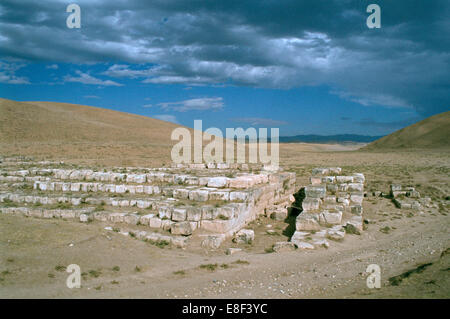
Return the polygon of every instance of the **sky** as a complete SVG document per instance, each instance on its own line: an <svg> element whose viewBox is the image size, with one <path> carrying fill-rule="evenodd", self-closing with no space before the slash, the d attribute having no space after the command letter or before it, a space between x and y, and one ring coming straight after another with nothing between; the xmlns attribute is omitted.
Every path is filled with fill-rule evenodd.
<svg viewBox="0 0 450 319"><path fill-rule="evenodd" d="M0 97L22 101L55 101L96 106L143 115L192 127L195 119L203 119L203 128L218 127L224 131L228 127L279 127L280 135L317 134L324 135L341 134L385 135L432 115L450 110L450 2L446 0L421 1L409 0L314 0L308 1L250 0L244 1L188 0L125 1L101 0L57 1L1 0L0 5ZM381 28L368 29L366 7L374 2L381 8ZM72 3L78 4L81 10L81 28L68 28L66 7Z"/></svg>

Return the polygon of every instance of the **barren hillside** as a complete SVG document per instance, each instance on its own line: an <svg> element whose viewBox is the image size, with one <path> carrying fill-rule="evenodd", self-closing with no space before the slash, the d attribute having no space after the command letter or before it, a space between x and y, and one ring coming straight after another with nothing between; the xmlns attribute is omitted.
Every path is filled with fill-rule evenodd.
<svg viewBox="0 0 450 319"><path fill-rule="evenodd" d="M450 147L449 137L450 135L450 111L435 115L419 122L397 131L391 134L369 144L363 149L370 150L408 149L413 148L426 148L441 149Z"/></svg>

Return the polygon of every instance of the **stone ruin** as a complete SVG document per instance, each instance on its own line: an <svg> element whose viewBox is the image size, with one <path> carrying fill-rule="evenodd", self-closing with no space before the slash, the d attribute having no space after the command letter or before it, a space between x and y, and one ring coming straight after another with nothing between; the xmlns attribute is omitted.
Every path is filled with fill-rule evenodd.
<svg viewBox="0 0 450 319"><path fill-rule="evenodd" d="M365 178L363 174L359 173L355 173L343 175L341 167L333 168L317 168L313 169L310 179L310 185L303 187L296 195L296 201L294 206L298 206L300 212L295 220L295 231L288 243L278 242L273 248L275 251L289 249L314 249L318 247L329 247L328 239L338 241L343 240L346 233L360 234L363 230L363 209L362 204L364 197L364 186Z"/></svg>
<svg viewBox="0 0 450 319"><path fill-rule="evenodd" d="M58 218L86 222L99 221L108 225L105 229L112 230L143 240L159 243L169 243L176 247L185 247L195 237L199 238L200 246L217 250L225 239L232 238L235 243L250 243L254 238L254 232L244 227L261 215L284 221L295 220L295 231L289 241L275 243L273 250L311 249L330 246L328 240L342 241L346 233L359 233L363 231L363 206L365 176L360 173L343 174L342 168L313 168L310 184L297 191L295 174L257 165L217 163L180 165L158 168L124 167L97 170L80 168L65 164L45 161L35 162L25 158L0 159L0 212L8 214L16 214L40 218Z"/></svg>
<svg viewBox="0 0 450 319"><path fill-rule="evenodd" d="M185 247L193 235L202 237L201 246L209 248L218 248L225 239L234 236L236 240L250 241L253 235L242 228L262 214L271 214L286 211L294 199L292 195L295 191L295 173L271 170L267 167L220 163L180 165L164 168L142 168L134 167L99 170L74 168L63 163L41 162L32 162L28 159L5 158L1 161L0 180L0 209L2 213L23 215L32 217L47 218L75 219L81 222L101 221L110 225L106 229L119 231L125 235L155 242L166 242L178 247ZM129 228L138 225L148 226L148 230L123 230L124 225Z"/></svg>
<svg viewBox="0 0 450 319"><path fill-rule="evenodd" d="M420 193L413 187L404 187L399 184L392 184L390 187L390 197L392 198L393 202L397 208L404 209L420 210L423 206L430 207L431 201L430 197L421 198Z"/></svg>

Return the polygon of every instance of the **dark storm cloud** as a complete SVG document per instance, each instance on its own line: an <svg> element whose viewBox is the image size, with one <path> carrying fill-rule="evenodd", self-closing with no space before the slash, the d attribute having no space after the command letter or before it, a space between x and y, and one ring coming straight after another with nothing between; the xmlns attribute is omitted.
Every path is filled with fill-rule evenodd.
<svg viewBox="0 0 450 319"><path fill-rule="evenodd" d="M450 77L448 73L450 62L450 4L447 0L425 1L370 1L358 0L272 1L268 0L248 1L173 1L169 0L147 1L77 1L82 11L81 29L67 29L65 22L68 14L64 11L69 1L18 1L4 0L0 5L0 58L8 60L91 63L110 62L103 74L115 78L127 77L138 79L145 83L181 83L189 85L202 85L226 83L267 88L289 88L308 85L329 85L336 95L366 106L376 105L411 108L426 116L450 108ZM382 29L368 29L366 25L366 6L373 2L379 4L382 10Z"/></svg>

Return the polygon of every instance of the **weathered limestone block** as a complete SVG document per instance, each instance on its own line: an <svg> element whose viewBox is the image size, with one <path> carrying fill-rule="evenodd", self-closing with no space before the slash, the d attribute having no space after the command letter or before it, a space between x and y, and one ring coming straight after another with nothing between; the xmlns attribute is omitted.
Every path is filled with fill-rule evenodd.
<svg viewBox="0 0 450 319"><path fill-rule="evenodd" d="M346 192L350 189L349 188L348 184L344 183L340 184L338 184L338 191L341 192Z"/></svg>
<svg viewBox="0 0 450 319"><path fill-rule="evenodd" d="M336 176L336 179L337 183L353 183L354 177L352 176Z"/></svg>
<svg viewBox="0 0 450 319"><path fill-rule="evenodd" d="M320 226L318 222L318 216L317 214L313 214L306 212L302 212L297 216L296 221L296 230L303 231L307 231L320 230Z"/></svg>
<svg viewBox="0 0 450 319"><path fill-rule="evenodd" d="M306 186L305 189L305 193L306 197L315 198L323 198L326 194L326 187L324 186Z"/></svg>
<svg viewBox="0 0 450 319"><path fill-rule="evenodd" d="M391 184L390 187L391 192L398 191L402 191L402 186L399 184Z"/></svg>
<svg viewBox="0 0 450 319"><path fill-rule="evenodd" d="M236 201L240 200L241 201L245 201L249 198L249 194L248 192L240 191L233 191L235 192L230 192L229 197L230 201Z"/></svg>
<svg viewBox="0 0 450 319"><path fill-rule="evenodd" d="M364 174L360 173L354 173L353 175L353 179L355 183L363 183L365 182L365 178Z"/></svg>
<svg viewBox="0 0 450 319"><path fill-rule="evenodd" d="M414 190L408 190L406 194L407 197L414 198L420 198L420 193L417 191L413 189Z"/></svg>
<svg viewBox="0 0 450 319"><path fill-rule="evenodd" d="M218 191L211 191L209 194L209 199L212 200L229 200L229 194L230 194L229 190L225 190L221 191L217 190Z"/></svg>
<svg viewBox="0 0 450 319"><path fill-rule="evenodd" d="M273 251L278 253L283 252L294 251L296 248L295 244L291 242L277 242L272 246Z"/></svg>
<svg viewBox="0 0 450 319"><path fill-rule="evenodd" d="M314 176L321 175L325 175L329 173L329 169L327 168L314 168L312 171L312 175L316 175Z"/></svg>
<svg viewBox="0 0 450 319"><path fill-rule="evenodd" d="M137 200L136 205L139 208L144 209L148 208L152 206L152 203L149 201L141 200Z"/></svg>
<svg viewBox="0 0 450 319"><path fill-rule="evenodd" d="M362 215L363 211L363 209L362 205L352 205L351 208L351 213L355 215Z"/></svg>
<svg viewBox="0 0 450 319"><path fill-rule="evenodd" d="M180 222L172 224L171 227L171 233L175 235L183 235L185 236L190 235L192 234L192 230L191 223L186 221L182 222Z"/></svg>
<svg viewBox="0 0 450 319"><path fill-rule="evenodd" d="M85 214L80 214L80 222L88 222L89 220L89 215ZM44 219L45 217L45 211L44 213Z"/></svg>
<svg viewBox="0 0 450 319"><path fill-rule="evenodd" d="M174 208L172 212L172 214L171 219L174 221L185 221L187 216L187 212L186 208Z"/></svg>
<svg viewBox="0 0 450 319"><path fill-rule="evenodd" d="M353 192L363 192L364 190L364 185L361 183L349 183L348 186L348 191Z"/></svg>
<svg viewBox="0 0 450 319"><path fill-rule="evenodd" d="M202 212L200 208L194 207L189 207L185 210L187 210L187 220L190 221L199 221L201 220Z"/></svg>
<svg viewBox="0 0 450 319"><path fill-rule="evenodd" d="M233 242L240 244L250 244L253 242L255 235L253 230L247 229L242 229L236 233L233 239Z"/></svg>
<svg viewBox="0 0 450 319"><path fill-rule="evenodd" d="M136 214L129 214L125 216L124 217L124 222L128 224L134 225L138 225L137 224L139 220L139 216Z"/></svg>
<svg viewBox="0 0 450 319"><path fill-rule="evenodd" d="M321 178L321 182L324 183L334 183L336 179L336 177L334 176L325 176Z"/></svg>
<svg viewBox="0 0 450 319"><path fill-rule="evenodd" d="M318 210L322 201L320 198L316 198L306 197L302 202L302 207L303 211L311 211Z"/></svg>
<svg viewBox="0 0 450 319"><path fill-rule="evenodd" d="M160 218L156 217L151 217L149 220L149 224L148 224L150 228L161 228L162 224L162 220Z"/></svg>
<svg viewBox="0 0 450 319"><path fill-rule="evenodd" d="M341 227L343 226L337 225L339 226L335 226L327 230L327 232L326 237L332 240L337 241L341 241L344 239L345 235L345 230Z"/></svg>
<svg viewBox="0 0 450 319"><path fill-rule="evenodd" d="M208 190L200 189L196 189L198 190L193 190L189 191L189 199L195 201L206 201L208 200L209 192Z"/></svg>
<svg viewBox="0 0 450 319"><path fill-rule="evenodd" d="M124 222L125 216L128 214L124 213L112 213L108 215L108 217L109 221L115 223L119 223Z"/></svg>
<svg viewBox="0 0 450 319"><path fill-rule="evenodd" d="M129 207L130 205L130 201L128 200L120 200L119 202L119 206L122 207Z"/></svg>
<svg viewBox="0 0 450 319"><path fill-rule="evenodd" d="M209 249L218 249L225 239L225 236L222 234L216 234L212 235L202 235L200 236L205 238L201 241L201 247Z"/></svg>
<svg viewBox="0 0 450 319"><path fill-rule="evenodd" d="M226 233L232 229L234 225L234 221L232 220L201 220L200 224L200 228L209 231L216 233Z"/></svg>
<svg viewBox="0 0 450 319"><path fill-rule="evenodd" d="M301 242L305 241L305 238L311 234L308 232L299 231L295 231L290 240L290 242L294 243L297 246L298 243Z"/></svg>
<svg viewBox="0 0 450 319"><path fill-rule="evenodd" d="M334 184L327 184L326 187L327 191L331 193L329 194L336 194L337 191L338 193L338 185Z"/></svg>
<svg viewBox="0 0 450 319"><path fill-rule="evenodd" d="M141 216L139 220L139 223L142 225L147 225L148 227L151 218L155 217L155 214L146 214L148 215Z"/></svg>
<svg viewBox="0 0 450 319"><path fill-rule="evenodd" d="M161 228L166 231L170 231L171 227L175 222L167 219L162 219Z"/></svg>
<svg viewBox="0 0 450 319"><path fill-rule="evenodd" d="M222 187L226 187L228 183L228 178L226 177L211 177L213 178L209 178L207 186L210 187L216 187L220 188Z"/></svg>
<svg viewBox="0 0 450 319"><path fill-rule="evenodd" d="M319 216L319 223L325 225L336 225L341 223L342 219L342 213L341 211L329 212L331 211L326 211L321 212Z"/></svg>
<svg viewBox="0 0 450 319"><path fill-rule="evenodd" d="M181 236L173 236L171 239L171 244L176 247L179 248L185 248L187 246L188 238L189 237Z"/></svg>
<svg viewBox="0 0 450 319"><path fill-rule="evenodd" d="M170 206L159 206L158 209L158 215L162 220L166 219L170 220L172 218L172 214L173 208Z"/></svg>
<svg viewBox="0 0 450 319"><path fill-rule="evenodd" d="M362 193L352 193L351 195L350 193L350 198L351 202L358 204L362 204L364 198L364 194Z"/></svg>
<svg viewBox="0 0 450 319"><path fill-rule="evenodd" d="M349 233L353 234L357 234L359 235L363 230L363 223L362 216L354 216L346 223L345 228L346 232Z"/></svg>
<svg viewBox="0 0 450 319"><path fill-rule="evenodd" d="M181 188L177 188L173 190L173 196L174 198L183 199L188 199L189 195L189 191L190 190Z"/></svg>
<svg viewBox="0 0 450 319"><path fill-rule="evenodd" d="M328 195L324 197L324 203L327 204L336 204L337 201L336 196L332 195Z"/></svg>
<svg viewBox="0 0 450 319"><path fill-rule="evenodd" d="M312 241L312 245L315 247L320 247L329 248L329 243L326 239L322 238L320 239L313 239Z"/></svg>
<svg viewBox="0 0 450 319"><path fill-rule="evenodd" d="M240 248L228 248L225 253L227 254L225 255L233 255L237 253L242 252L242 249Z"/></svg>

